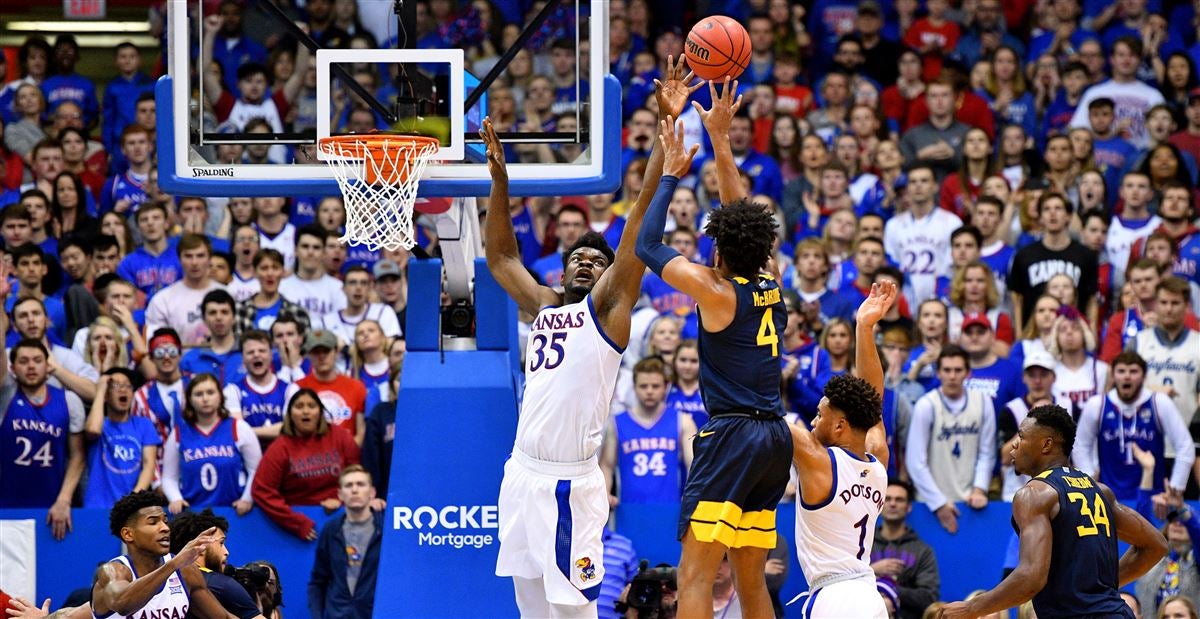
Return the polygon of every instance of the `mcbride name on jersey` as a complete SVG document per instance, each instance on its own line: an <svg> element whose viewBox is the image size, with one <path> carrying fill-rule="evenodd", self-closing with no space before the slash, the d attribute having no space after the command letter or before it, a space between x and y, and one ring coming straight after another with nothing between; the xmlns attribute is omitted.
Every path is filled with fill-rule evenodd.
<svg viewBox="0 0 1200 619"><path fill-rule="evenodd" d="M517 429L516 448L535 459L557 462L578 462L591 458L599 449L623 351L610 340L598 322L590 294L585 300L567 306L542 308L532 324L525 352L526 386Z"/></svg>

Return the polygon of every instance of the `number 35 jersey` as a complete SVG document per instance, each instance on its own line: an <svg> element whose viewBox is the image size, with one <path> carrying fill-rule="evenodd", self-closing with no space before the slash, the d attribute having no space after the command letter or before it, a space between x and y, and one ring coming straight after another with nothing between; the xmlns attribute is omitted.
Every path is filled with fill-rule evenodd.
<svg viewBox="0 0 1200 619"><path fill-rule="evenodd" d="M615 387L623 350L614 343L599 324L590 294L583 301L565 306L543 308L533 321L525 353L526 385L517 428L515 448L532 458L554 462L577 462L586 460L595 455L601 443L604 425L608 419L610 403Z"/></svg>
<svg viewBox="0 0 1200 619"><path fill-rule="evenodd" d="M1043 588L1033 599L1034 609L1039 617L1054 617L1073 616L1085 613L1091 616L1126 616L1126 607L1118 592L1118 541L1115 523L1111 519L1113 505L1100 491L1096 482L1082 471L1068 467L1055 467L1041 473L1027 484L1044 483L1054 488L1058 494L1059 512L1051 521L1052 535L1051 557L1048 580ZM1014 519L1013 528L1020 532Z"/></svg>

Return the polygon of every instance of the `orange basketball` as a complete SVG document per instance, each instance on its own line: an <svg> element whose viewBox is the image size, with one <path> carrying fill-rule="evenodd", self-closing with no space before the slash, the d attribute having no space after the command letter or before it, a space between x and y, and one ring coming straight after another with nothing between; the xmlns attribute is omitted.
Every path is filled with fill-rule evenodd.
<svg viewBox="0 0 1200 619"><path fill-rule="evenodd" d="M741 24L730 17L718 15L708 17L698 22L690 31L685 42L685 56L689 67L696 75L705 80L722 80L727 76L735 79L748 67L751 56L751 44L749 36Z"/></svg>

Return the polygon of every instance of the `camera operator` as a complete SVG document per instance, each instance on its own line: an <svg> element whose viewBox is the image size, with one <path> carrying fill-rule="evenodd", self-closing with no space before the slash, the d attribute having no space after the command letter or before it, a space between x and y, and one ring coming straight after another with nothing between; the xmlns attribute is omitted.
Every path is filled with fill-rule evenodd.
<svg viewBox="0 0 1200 619"><path fill-rule="evenodd" d="M257 561L248 563L240 568L229 565L224 566L224 574L240 584L254 602L264 618L272 619L278 607L282 605L282 594L278 584L278 575L273 565L263 561Z"/></svg>
<svg viewBox="0 0 1200 619"><path fill-rule="evenodd" d="M628 619L672 619L676 617L677 605L677 589L676 568L668 564L660 564L651 570L646 560L641 560L639 571L624 591L615 606L618 613Z"/></svg>
<svg viewBox="0 0 1200 619"><path fill-rule="evenodd" d="M173 554L177 553L191 540L210 528L215 527L220 531L218 543L208 544L206 551L196 562L202 573L209 589L220 604L231 614L241 619L265 619L258 606L242 584L223 573L230 553L224 544L230 523L224 518L216 515L209 508L201 512L186 511L176 516L170 527L170 549ZM189 610L188 617L192 617L193 613Z"/></svg>
<svg viewBox="0 0 1200 619"><path fill-rule="evenodd" d="M283 619L282 609L283 605L282 585L278 568L273 563L263 560L247 563L246 568L259 567L268 571L268 578L266 588L258 592L258 602L263 615L267 619Z"/></svg>

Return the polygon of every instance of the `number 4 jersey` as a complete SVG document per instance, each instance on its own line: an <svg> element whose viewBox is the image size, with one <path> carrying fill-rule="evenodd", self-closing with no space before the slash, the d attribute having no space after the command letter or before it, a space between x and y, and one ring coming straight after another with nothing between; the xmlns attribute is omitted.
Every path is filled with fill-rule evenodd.
<svg viewBox="0 0 1200 619"><path fill-rule="evenodd" d="M18 388L10 373L0 387L0 414L4 415L0 423L0 508L33 507L48 507L53 504L63 483L67 467L69 434L82 432L85 419L83 404L75 394L47 384L45 400L35 404Z"/></svg>
<svg viewBox="0 0 1200 619"><path fill-rule="evenodd" d="M532 324L525 353L526 384L517 429L515 447L532 458L553 462L579 462L591 458L599 449L621 361L623 350L613 342L600 325L590 294L581 302L558 307L546 307L539 312Z"/></svg>

